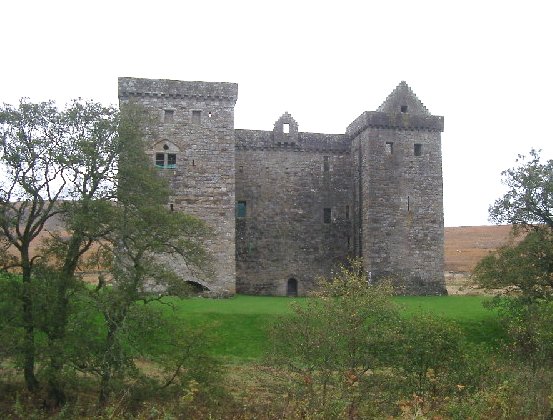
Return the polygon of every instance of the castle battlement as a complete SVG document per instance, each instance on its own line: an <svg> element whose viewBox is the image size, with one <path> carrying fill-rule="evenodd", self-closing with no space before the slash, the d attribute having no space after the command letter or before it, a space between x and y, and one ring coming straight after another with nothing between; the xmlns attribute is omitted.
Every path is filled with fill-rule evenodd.
<svg viewBox="0 0 553 420"><path fill-rule="evenodd" d="M161 79L151 79L124 77L120 77L118 80L120 98L138 97L166 97L178 99L181 98L201 98L209 100L222 100L236 103L238 92L238 85L234 83L218 82L184 81Z"/></svg>

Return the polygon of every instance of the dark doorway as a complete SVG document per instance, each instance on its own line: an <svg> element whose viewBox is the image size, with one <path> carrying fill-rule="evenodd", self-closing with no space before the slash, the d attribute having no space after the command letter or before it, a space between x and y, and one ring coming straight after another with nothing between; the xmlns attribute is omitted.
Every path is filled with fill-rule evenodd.
<svg viewBox="0 0 553 420"><path fill-rule="evenodd" d="M189 288L190 293L195 294L199 294L206 291L210 290L205 286L197 282L193 281L186 281L187 284Z"/></svg>
<svg viewBox="0 0 553 420"><path fill-rule="evenodd" d="M290 297L297 297L298 295L298 287L297 289L298 284L296 279L292 278L290 278L287 283L287 296Z"/></svg>

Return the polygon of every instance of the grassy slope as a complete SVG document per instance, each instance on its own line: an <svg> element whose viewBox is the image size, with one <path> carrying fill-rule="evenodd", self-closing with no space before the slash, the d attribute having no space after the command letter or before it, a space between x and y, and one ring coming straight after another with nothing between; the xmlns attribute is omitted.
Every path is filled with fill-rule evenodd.
<svg viewBox="0 0 553 420"><path fill-rule="evenodd" d="M293 299L282 297L238 296L231 299L218 300L206 299L173 300L174 307L171 314L180 318L185 322L194 325L204 325L212 334L215 340L214 354L225 358L229 361L239 362L258 359L263 353L266 342L266 329L276 317L290 312L289 304L294 300L301 302L302 298ZM437 314L447 319L455 320L466 332L470 341L492 343L502 335L495 314L483 307L482 303L486 298L479 296L451 296L449 297L400 297L396 298L406 316L421 311Z"/></svg>

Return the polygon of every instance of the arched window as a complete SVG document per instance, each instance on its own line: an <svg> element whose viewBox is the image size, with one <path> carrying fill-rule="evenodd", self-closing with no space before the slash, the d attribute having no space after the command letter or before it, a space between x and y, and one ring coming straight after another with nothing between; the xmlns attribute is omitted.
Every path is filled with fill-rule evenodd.
<svg viewBox="0 0 553 420"><path fill-rule="evenodd" d="M298 296L298 283L296 279L294 278L289 278L287 284L287 296L291 297L295 297Z"/></svg>
<svg viewBox="0 0 553 420"><path fill-rule="evenodd" d="M177 165L177 158L179 151L178 147L172 143L166 140L157 143L154 147L154 151L155 167L162 169L176 169Z"/></svg>

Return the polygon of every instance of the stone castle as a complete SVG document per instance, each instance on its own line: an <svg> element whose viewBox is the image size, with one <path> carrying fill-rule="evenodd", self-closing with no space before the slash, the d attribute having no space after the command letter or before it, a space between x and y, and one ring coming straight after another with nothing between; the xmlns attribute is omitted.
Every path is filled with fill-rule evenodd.
<svg viewBox="0 0 553 420"><path fill-rule="evenodd" d="M349 125L343 134L300 133L298 124L290 114L284 112L270 131L234 129L234 111L238 90L238 84L128 78L119 78L119 98L121 106L132 101L141 104L160 122L155 137L149 139L149 152L160 173L169 178L173 193L169 205L172 210L186 212L200 217L213 227L214 233L207 245L215 261L215 276L210 280L194 278L175 262L168 261L185 279L199 284L216 294L303 295L314 287L316 278L330 275L337 265L352 257L361 257L371 281L390 277L402 294L444 294L444 244L441 136L444 125L443 117L432 115L404 81L399 84L376 111L364 112Z"/></svg>

